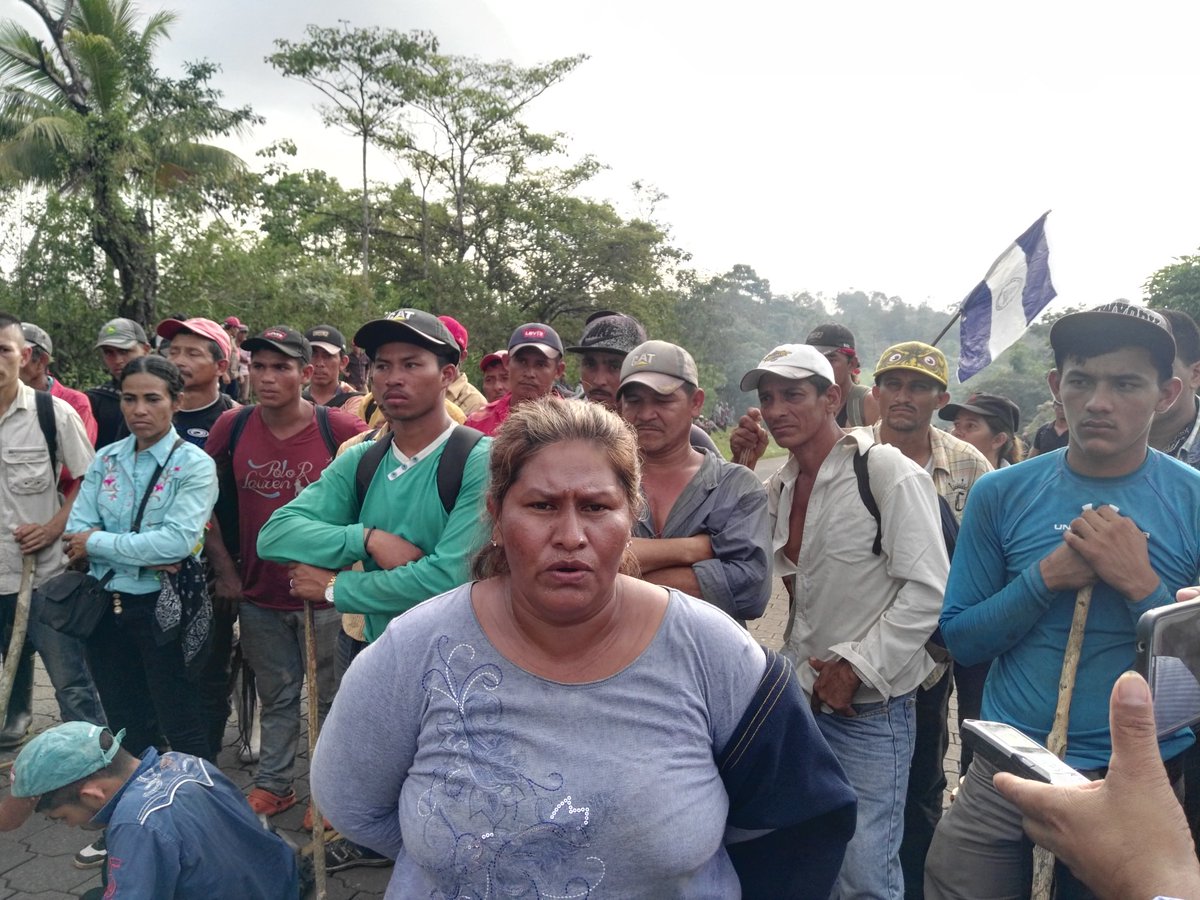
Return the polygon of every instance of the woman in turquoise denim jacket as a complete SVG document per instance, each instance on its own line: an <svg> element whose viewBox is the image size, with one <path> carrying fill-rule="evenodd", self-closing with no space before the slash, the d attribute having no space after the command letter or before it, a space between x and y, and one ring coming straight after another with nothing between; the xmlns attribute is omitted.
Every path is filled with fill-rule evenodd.
<svg viewBox="0 0 1200 900"><path fill-rule="evenodd" d="M131 361L120 376L121 408L131 435L100 450L87 472L67 524L66 549L72 561L87 559L91 575L102 580L111 572L104 596L112 602L87 642L88 659L111 729L128 731L125 746L136 755L165 736L172 749L213 760L219 748L209 747L197 686L188 676L184 642L192 628L179 628L180 595L176 583L181 564L197 553L218 492L214 462L200 448L178 439L172 423L184 382L177 367L158 356L145 356ZM197 567L186 565L185 572L194 573Z"/></svg>

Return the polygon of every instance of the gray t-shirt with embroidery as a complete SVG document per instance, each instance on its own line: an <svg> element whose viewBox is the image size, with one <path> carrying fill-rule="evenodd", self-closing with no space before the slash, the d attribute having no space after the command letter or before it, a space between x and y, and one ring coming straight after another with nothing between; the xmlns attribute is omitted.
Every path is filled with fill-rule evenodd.
<svg viewBox="0 0 1200 900"><path fill-rule="evenodd" d="M713 758L730 737L752 697L765 666L764 652L731 618L703 602L673 591L663 622L648 648L622 672L588 684L560 684L532 675L503 658L484 635L472 610L469 584L417 606L399 618L352 664L322 732L312 770L312 785L323 812L345 836L397 859L387 897L728 898L740 896L739 883L724 847L728 799Z"/></svg>

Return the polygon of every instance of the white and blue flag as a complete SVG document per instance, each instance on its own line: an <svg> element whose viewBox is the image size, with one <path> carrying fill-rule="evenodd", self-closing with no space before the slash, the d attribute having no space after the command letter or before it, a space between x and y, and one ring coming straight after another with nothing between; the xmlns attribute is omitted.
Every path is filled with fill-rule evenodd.
<svg viewBox="0 0 1200 900"><path fill-rule="evenodd" d="M963 382L983 369L1021 336L1033 320L1056 295L1049 269L1049 251L1044 228L1048 211L1011 244L992 266L983 280L966 299L961 307L959 381Z"/></svg>

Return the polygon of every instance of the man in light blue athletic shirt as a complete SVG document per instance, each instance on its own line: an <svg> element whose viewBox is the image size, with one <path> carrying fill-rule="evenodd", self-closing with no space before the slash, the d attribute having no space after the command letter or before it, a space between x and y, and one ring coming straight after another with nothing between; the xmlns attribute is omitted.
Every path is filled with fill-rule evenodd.
<svg viewBox="0 0 1200 900"><path fill-rule="evenodd" d="M1068 447L984 476L975 485L958 540L940 625L953 657L967 665L994 659L985 687L982 718L1009 723L1044 744L1053 724L1064 653L1078 588L1093 587L1067 732L1066 762L1089 775L1102 776L1112 751L1106 701L1118 676L1133 664L1136 622L1144 611L1173 602L1176 590L1195 582L1200 568L1200 473L1147 446L1153 416L1169 409L1183 387L1172 371L1176 344L1159 313L1121 301L1058 319L1050 332L1056 367L1048 376L1051 392L1064 406L1070 434ZM1020 812L992 788L994 767L976 755L957 798L939 825L925 866L927 898L976 898L984 886L994 898L1028 896L1032 847L1022 832ZM1186 729L1160 742L1169 773L1193 738ZM1060 866L1058 897L1092 897Z"/></svg>

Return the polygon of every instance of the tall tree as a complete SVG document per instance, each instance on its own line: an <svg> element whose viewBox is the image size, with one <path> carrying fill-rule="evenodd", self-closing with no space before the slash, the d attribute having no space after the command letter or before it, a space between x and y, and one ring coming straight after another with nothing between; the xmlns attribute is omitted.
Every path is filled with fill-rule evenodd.
<svg viewBox="0 0 1200 900"><path fill-rule="evenodd" d="M287 77L298 78L318 90L328 100L317 107L326 125L339 128L360 140L362 189L361 206L361 261L364 283L370 283L370 242L372 222L368 174L368 152L371 144L392 136L399 111L413 91L414 63L437 50L436 38L418 30L408 35L392 29L350 27L343 19L338 27L306 26L306 41L275 40L276 51L265 59Z"/></svg>
<svg viewBox="0 0 1200 900"><path fill-rule="evenodd" d="M1173 309L1185 312L1200 322L1200 254L1178 257L1175 262L1160 269L1151 275L1144 286L1148 303L1153 307L1161 309Z"/></svg>
<svg viewBox="0 0 1200 900"><path fill-rule="evenodd" d="M153 69L153 52L174 21L174 14L160 11L141 22L132 0L21 0L40 20L42 34L36 34L11 20L0 27L0 175L12 182L41 184L54 189L86 193L90 201L91 236L117 270L121 291L118 313L148 324L156 318L157 269L153 216L155 198L182 185L197 187L202 176L226 175L241 170L242 164L233 154L200 142L241 130L257 120L248 107L229 111L218 105L220 94L207 84L215 69L208 63L190 64L181 80L164 79Z"/></svg>

